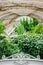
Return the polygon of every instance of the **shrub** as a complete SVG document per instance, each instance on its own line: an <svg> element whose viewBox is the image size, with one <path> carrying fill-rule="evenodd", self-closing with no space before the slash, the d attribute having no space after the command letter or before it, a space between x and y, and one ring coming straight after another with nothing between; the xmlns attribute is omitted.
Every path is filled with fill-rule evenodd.
<svg viewBox="0 0 43 65"><path fill-rule="evenodd" d="M0 23L0 60L2 58L3 54L7 57L15 53L19 52L19 49L17 45L16 44L12 44L11 45L10 40L8 40L7 35L6 37L4 30L5 30L5 26L1 21Z"/></svg>
<svg viewBox="0 0 43 65"><path fill-rule="evenodd" d="M42 53L43 54L43 52L40 51L41 50L41 46L43 45L43 42L41 42L42 39L41 37L42 35L39 35L39 36L36 34L35 35L29 35L29 36L28 35L21 35L21 36L12 39L12 43L18 44L19 48L21 52L27 53L26 53L31 55L35 57L37 57L37 55L40 55ZM41 43L39 43L39 39ZM41 44L42 43L42 44ZM42 48L43 48L43 47ZM34 52L33 52L34 51Z"/></svg>
<svg viewBox="0 0 43 65"><path fill-rule="evenodd" d="M2 58L3 52L2 46L2 42L0 42L0 60Z"/></svg>
<svg viewBox="0 0 43 65"><path fill-rule="evenodd" d="M12 44L9 42L8 41L5 37L3 40L3 41L0 42L0 60L2 58L3 54L7 57L14 54L19 52L19 49L17 44Z"/></svg>
<svg viewBox="0 0 43 65"><path fill-rule="evenodd" d="M5 37L3 34L4 34L5 26L1 21L0 24L0 60L2 58L3 52L3 46L2 42Z"/></svg>
<svg viewBox="0 0 43 65"><path fill-rule="evenodd" d="M5 39L3 43L5 44L4 47L4 55L7 57L16 53L19 52L19 49L17 44L12 44L9 42L7 43Z"/></svg>
<svg viewBox="0 0 43 65"><path fill-rule="evenodd" d="M36 43L38 43L37 46L40 51L40 53L39 54L41 59L43 59L43 39L41 39Z"/></svg>
<svg viewBox="0 0 43 65"><path fill-rule="evenodd" d="M34 18L30 18L30 24L27 18L25 20L23 17L23 20L20 20L20 26L19 24L16 28L15 26L15 32L19 33L18 34L18 36L14 38L11 38L11 40L7 40L9 39L3 34L5 34L4 29L5 31L5 26L1 21L0 24L0 60L2 58L3 54L7 57L11 55L16 53L23 52L31 55L35 57L37 57L37 55L40 55L40 58L43 59L43 29L40 22L38 25L38 21ZM23 34L26 30L27 33L25 35ZM24 24L24 22L25 22L25 23ZM28 33L28 31L29 31L29 32ZM34 33L33 34L33 32L34 32ZM34 52L33 53L33 51L34 51Z"/></svg>

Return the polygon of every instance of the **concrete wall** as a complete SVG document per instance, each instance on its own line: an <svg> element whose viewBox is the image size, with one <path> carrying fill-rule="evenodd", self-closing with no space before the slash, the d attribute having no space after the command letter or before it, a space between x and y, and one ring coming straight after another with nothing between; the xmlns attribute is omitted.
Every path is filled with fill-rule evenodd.
<svg viewBox="0 0 43 65"><path fill-rule="evenodd" d="M6 60L0 61L0 65L43 65L43 61L35 60L15 60L9 59L11 60Z"/></svg>

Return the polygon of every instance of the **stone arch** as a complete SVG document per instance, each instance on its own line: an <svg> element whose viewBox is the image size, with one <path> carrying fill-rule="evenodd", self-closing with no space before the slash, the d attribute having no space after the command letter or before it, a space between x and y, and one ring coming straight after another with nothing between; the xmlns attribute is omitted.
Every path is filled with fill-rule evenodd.
<svg viewBox="0 0 43 65"><path fill-rule="evenodd" d="M43 1L39 0L30 0L32 1L28 0L24 0L26 1L22 0L23 1L20 0L16 1L18 0L9 0L11 1L7 0L8 1L2 0L4 1L0 0L0 20L4 22L6 25L6 29L9 29L9 27L12 27L16 18L18 18L20 16L32 16L38 19L39 20L43 20Z"/></svg>

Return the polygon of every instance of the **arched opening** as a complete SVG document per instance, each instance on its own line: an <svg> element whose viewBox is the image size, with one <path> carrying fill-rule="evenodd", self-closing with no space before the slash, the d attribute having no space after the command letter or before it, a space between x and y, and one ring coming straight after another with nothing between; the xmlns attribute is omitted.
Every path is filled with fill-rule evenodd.
<svg viewBox="0 0 43 65"><path fill-rule="evenodd" d="M23 18L26 19L27 17L28 21L30 21L30 17L29 16L20 16L20 17L18 17L15 20L13 26L15 26L17 25L20 24L20 19L22 19L23 20ZM9 32L9 34L12 37L15 36L16 34L12 32L14 31L14 28L11 29L11 31ZM24 22L24 23L26 23ZM28 22L29 23L29 22ZM13 34L12 33L13 33Z"/></svg>

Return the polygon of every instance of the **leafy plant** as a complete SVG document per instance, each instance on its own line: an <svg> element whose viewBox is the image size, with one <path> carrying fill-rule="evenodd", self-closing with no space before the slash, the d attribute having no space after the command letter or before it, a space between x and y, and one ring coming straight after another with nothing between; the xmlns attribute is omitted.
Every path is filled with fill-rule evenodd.
<svg viewBox="0 0 43 65"><path fill-rule="evenodd" d="M43 28L40 22L35 28L34 32L40 34L42 34L43 32Z"/></svg>
<svg viewBox="0 0 43 65"><path fill-rule="evenodd" d="M29 23L28 18L25 19L24 17L22 21L22 19L20 19L20 22L24 27L27 32L29 29Z"/></svg>
<svg viewBox="0 0 43 65"><path fill-rule="evenodd" d="M0 22L0 33L3 33L5 28L5 26L3 22Z"/></svg>
<svg viewBox="0 0 43 65"><path fill-rule="evenodd" d="M34 19L36 18L31 18L30 16L30 22L27 17L26 20L24 17L23 20L21 18L20 22L24 27L26 31L30 31L34 29L35 26L39 23L38 20Z"/></svg>
<svg viewBox="0 0 43 65"><path fill-rule="evenodd" d="M19 35L24 33L25 31L24 26L21 24L19 24L19 25L15 27L15 32L19 33L17 34Z"/></svg>
<svg viewBox="0 0 43 65"><path fill-rule="evenodd" d="M26 31L27 32L28 31L33 32L33 29L34 31L36 24L37 26L39 22L37 22L39 21L34 18L30 18L30 22L28 19L29 18L22 18L24 19L20 19L20 24L17 24L19 25L15 27L15 32L19 33L18 34L18 35L22 34Z"/></svg>
<svg viewBox="0 0 43 65"><path fill-rule="evenodd" d="M38 25L39 21L35 18L31 17L33 18L30 18L30 21L31 25L35 26Z"/></svg>

